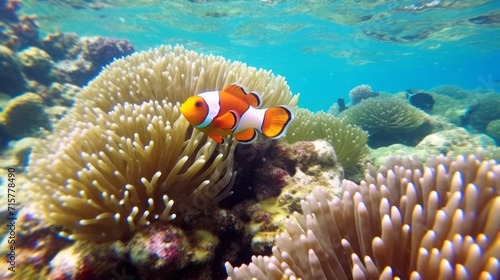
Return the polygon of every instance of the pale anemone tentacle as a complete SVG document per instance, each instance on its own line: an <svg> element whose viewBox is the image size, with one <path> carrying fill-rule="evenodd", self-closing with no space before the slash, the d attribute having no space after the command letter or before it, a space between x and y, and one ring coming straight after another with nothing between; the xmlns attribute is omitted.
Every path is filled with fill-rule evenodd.
<svg viewBox="0 0 500 280"><path fill-rule="evenodd" d="M416 159L389 158L387 164L376 171L372 168L360 185L344 180L342 187L344 191L342 199L333 197L321 188L317 189L315 197L309 197L301 203L303 214L294 213L295 221L289 220L285 222L286 233L276 236L276 245L272 250L273 254L271 258L253 257L248 267L260 260L259 271L233 268L230 264L225 264L230 279L246 280L255 277L259 279L282 279L290 275L303 279L500 279L500 220L497 215L500 209L500 165L494 161L482 160L478 154L453 158L441 156L429 158L426 168ZM272 257L274 267L282 268L271 274L262 268L270 264Z"/></svg>

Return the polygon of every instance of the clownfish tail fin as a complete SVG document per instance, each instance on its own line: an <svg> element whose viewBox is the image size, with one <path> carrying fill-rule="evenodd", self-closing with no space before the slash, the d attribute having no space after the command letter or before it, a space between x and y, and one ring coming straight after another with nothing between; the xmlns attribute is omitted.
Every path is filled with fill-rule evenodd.
<svg viewBox="0 0 500 280"><path fill-rule="evenodd" d="M278 138L284 135L289 125L293 119L293 110L286 106L279 106L266 109L262 123L261 131L264 135L269 138Z"/></svg>

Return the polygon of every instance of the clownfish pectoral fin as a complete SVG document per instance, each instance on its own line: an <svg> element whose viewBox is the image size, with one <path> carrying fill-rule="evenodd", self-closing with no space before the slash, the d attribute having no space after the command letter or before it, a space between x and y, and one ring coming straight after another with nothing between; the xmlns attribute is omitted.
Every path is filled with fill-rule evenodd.
<svg viewBox="0 0 500 280"><path fill-rule="evenodd" d="M252 91L246 95L246 100L249 105L255 108L260 108L262 101L260 94L257 93Z"/></svg>
<svg viewBox="0 0 500 280"><path fill-rule="evenodd" d="M252 91L253 92L248 92L246 88L240 84L234 83L232 84L231 84L222 90L237 97L243 100L251 106L255 108L259 108L262 102L262 100L261 96L257 93Z"/></svg>
<svg viewBox="0 0 500 280"><path fill-rule="evenodd" d="M251 128L244 130L236 134L234 134L236 140L241 143L248 144L252 143L253 142L257 139L257 133L254 128Z"/></svg>
<svg viewBox="0 0 500 280"><path fill-rule="evenodd" d="M209 137L215 141L220 144L223 144L224 142L224 138L222 136L218 135L208 135L208 137Z"/></svg>
<svg viewBox="0 0 500 280"><path fill-rule="evenodd" d="M238 118L237 114L233 111L229 111L224 114L214 119L213 122L216 127L226 130L233 130L238 122Z"/></svg>
<svg viewBox="0 0 500 280"><path fill-rule="evenodd" d="M293 118L293 110L285 106L278 106L266 109L262 123L261 130L266 137L271 138L278 138L284 135L287 129Z"/></svg>

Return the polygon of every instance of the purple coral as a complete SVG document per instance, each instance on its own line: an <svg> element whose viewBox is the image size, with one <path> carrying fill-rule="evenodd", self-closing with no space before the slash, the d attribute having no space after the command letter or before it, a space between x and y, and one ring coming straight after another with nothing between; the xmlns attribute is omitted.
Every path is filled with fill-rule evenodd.
<svg viewBox="0 0 500 280"><path fill-rule="evenodd" d="M142 232L134 236L129 245L131 262L138 270L141 276L147 279L151 279L156 275L164 275L183 268L188 264L189 243L183 230L170 224L158 223L154 223Z"/></svg>
<svg viewBox="0 0 500 280"><path fill-rule="evenodd" d="M365 99L377 96L380 95L377 93L372 91L372 89L370 85L363 84L357 86L350 90L349 95L353 105L356 104Z"/></svg>
<svg viewBox="0 0 500 280"><path fill-rule="evenodd" d="M103 67L113 61L113 59L128 55L134 52L134 48L130 41L123 39L96 37L91 38L82 38L66 55L66 60L58 61L55 66L55 74L58 78L58 81L64 83L70 83L75 85L82 86L95 77ZM64 38L60 38L62 44L73 44L70 37L68 42L64 42ZM75 59L68 58L73 56Z"/></svg>
<svg viewBox="0 0 500 280"><path fill-rule="evenodd" d="M86 60L91 61L93 65L99 69L113 61L113 59L128 55L134 52L134 48L130 41L126 39L109 38L101 37L96 37L87 39L86 44L86 49L83 55Z"/></svg>
<svg viewBox="0 0 500 280"><path fill-rule="evenodd" d="M0 18L4 18L6 19L15 21L17 18L16 12L18 11L21 6L21 0L0 0Z"/></svg>

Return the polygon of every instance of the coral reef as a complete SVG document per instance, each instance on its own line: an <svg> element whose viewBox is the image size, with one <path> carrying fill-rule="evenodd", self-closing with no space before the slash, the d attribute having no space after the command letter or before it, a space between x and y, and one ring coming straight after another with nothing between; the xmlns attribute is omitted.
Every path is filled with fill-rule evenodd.
<svg viewBox="0 0 500 280"><path fill-rule="evenodd" d="M433 151L430 154L449 154L453 155L474 153L477 148L480 147L494 146L495 144L492 139L483 134L470 134L463 128L456 128L439 131L428 135L416 145L417 149Z"/></svg>
<svg viewBox="0 0 500 280"><path fill-rule="evenodd" d="M8 20L15 21L17 18L16 12L18 11L21 6L21 0L1 0L0 3L0 18L3 18Z"/></svg>
<svg viewBox="0 0 500 280"><path fill-rule="evenodd" d="M435 104L431 114L434 116L440 116L445 118L449 122L455 125L462 125L462 117L467 110L467 107L473 105L475 100L470 98L464 99L456 99L447 95L433 93L432 95L435 101Z"/></svg>
<svg viewBox="0 0 500 280"><path fill-rule="evenodd" d="M96 37L92 37L90 38L83 38L85 46L82 53L83 58L88 61L95 65L106 65L113 61L113 59L128 55L134 52L134 48L129 40L120 39L116 38Z"/></svg>
<svg viewBox="0 0 500 280"><path fill-rule="evenodd" d="M68 59L72 59L76 58L78 49L77 45L79 41L78 35L74 33L68 33L56 32L58 33L49 34L44 38L40 42L42 49L44 50L56 61Z"/></svg>
<svg viewBox="0 0 500 280"><path fill-rule="evenodd" d="M29 92L10 100L6 107L0 114L0 135L4 135L9 139L19 139L26 136L34 135L41 127L43 128L50 129L50 125L48 117L43 108L42 103L42 98L37 94Z"/></svg>
<svg viewBox="0 0 500 280"><path fill-rule="evenodd" d="M62 84L60 83L54 82L48 87L40 88L39 94L43 98L45 103L50 106L58 105L59 106L69 107L73 105L76 94L82 89L77 86L67 83Z"/></svg>
<svg viewBox="0 0 500 280"><path fill-rule="evenodd" d="M486 130L489 134L497 139L500 139L500 119L498 119L489 122L486 128Z"/></svg>
<svg viewBox="0 0 500 280"><path fill-rule="evenodd" d="M372 162L374 166L380 166L384 164L387 159L393 156L415 156L421 159L426 159L432 155L443 154L441 155L456 156L462 154L480 154L483 159L494 159L500 162L500 148L495 145L495 141L490 137L484 134L472 134L463 128L457 127L446 127L426 136L415 146L407 146L400 144L395 144L385 147L381 147L371 150Z"/></svg>
<svg viewBox="0 0 500 280"><path fill-rule="evenodd" d="M38 26L36 22L36 16L28 15L19 16L17 13L21 6L21 0L0 0L0 44L9 48L15 50L28 46L36 45L38 38Z"/></svg>
<svg viewBox="0 0 500 280"><path fill-rule="evenodd" d="M157 223L135 235L127 245L131 248L130 255L133 265L139 268L140 275L146 279L150 279L161 272L164 278L170 272L184 268L188 263L189 257L187 248L189 244L187 237L181 229L177 228L172 225Z"/></svg>
<svg viewBox="0 0 500 280"><path fill-rule="evenodd" d="M177 225L154 222L148 227L140 229L130 240L101 242L78 241L74 243L57 236L56 232L57 228L51 227L42 220L38 219L36 210L28 204L19 212L18 219L22 226L17 240L22 242L16 245L16 251L21 254L16 261L16 273L9 273L5 262L0 264L2 270L1 279L119 279L120 275L144 279L160 279L171 278L180 279L181 275L188 279L221 279L215 274L220 274L224 259L235 259L221 254L225 258L220 260L216 257L216 253L220 253L229 248L231 254L237 254L242 249L234 244L242 244L242 238L238 239L239 236L245 236L242 225L230 211L218 210L191 217L190 221L177 221ZM9 245L6 237L0 245L0 252L4 254L9 251ZM220 239L225 237L224 246L220 246Z"/></svg>
<svg viewBox="0 0 500 280"><path fill-rule="evenodd" d="M382 146L398 142L409 143L416 143L427 134L429 133L429 119L425 113L402 100L394 97L382 96L366 99L345 111L340 115L347 123L359 126L369 133L369 146Z"/></svg>
<svg viewBox="0 0 500 280"><path fill-rule="evenodd" d="M26 88L24 77L19 62L16 57L13 51L7 47L0 45L0 64L2 67L2 71L0 71L0 92L10 94L8 95L14 96L19 94L23 92Z"/></svg>
<svg viewBox="0 0 500 280"><path fill-rule="evenodd" d="M500 94L489 92L491 93L477 94L476 96L478 100L478 109L471 114L468 120L468 124L474 128L481 132L485 132L489 122L495 120L500 119Z"/></svg>
<svg viewBox="0 0 500 280"><path fill-rule="evenodd" d="M77 40L74 35L70 34L67 35L58 33L58 34L49 35L43 42L43 46L47 49L47 52L52 54L61 59L56 61L54 68L54 74L59 82L70 83L79 86L83 86L100 72L104 66L110 63L113 59L132 54L134 52L134 48L128 39L124 39L97 37L83 37ZM69 47L65 53L63 49Z"/></svg>
<svg viewBox="0 0 500 280"><path fill-rule="evenodd" d="M191 209L202 209L230 194L234 141L218 145L190 126L179 112L177 103L196 93L220 88L232 82L239 82L263 94L263 106L282 104L295 106L298 96L292 96L283 78L274 76L271 72L255 69L238 62L228 63L221 57L199 55L179 47L166 46L118 60L108 67L77 96L74 107L56 126L53 134L40 144L34 147L27 173L32 179L28 192L46 220L53 224L65 227L62 235L74 239L110 240L128 238L138 229L157 219L169 221L172 217L170 211L174 200L173 210L181 214Z"/></svg>
<svg viewBox="0 0 500 280"><path fill-rule="evenodd" d="M303 214L294 213L295 221L287 220L286 231L278 237L271 257L254 256L250 264L234 268L226 262L229 279L299 279L374 279L405 278L426 279L436 277L477 279L481 277L495 279L500 277L500 267L497 261L500 257L500 221L495 217L500 208L500 166L494 161L484 161L472 155L466 157L460 156L455 159L440 156L429 158L425 168L419 160L409 158L399 159L393 158L377 172L373 169L359 186L347 180L342 183L343 198L333 197L319 187L315 196L309 196L302 204Z"/></svg>
<svg viewBox="0 0 500 280"><path fill-rule="evenodd" d="M339 162L343 168L346 176L349 177L359 174L360 167L369 155L369 151L367 145L367 133L357 126L349 124L346 120L333 117L332 115L321 112L315 114L305 109L298 109L295 113L296 115L294 123L292 123L284 139L289 143L294 143L300 141L309 141L319 139L323 139L327 141L333 146Z"/></svg>
<svg viewBox="0 0 500 280"><path fill-rule="evenodd" d="M254 199L259 202L277 197L277 205L290 213L294 211L301 200L313 190L314 186L321 185L335 193L340 185L342 170L334 150L330 143L324 140L318 140L310 142L300 141L290 145L284 142L265 139L260 139L255 144L240 146L235 150L235 162L234 167L238 175L235 180L233 191L240 195L228 197L221 203L223 207L229 208L247 199Z"/></svg>
<svg viewBox="0 0 500 280"><path fill-rule="evenodd" d="M378 96L379 94L375 92L373 92L371 86L364 84L357 86L350 90L349 95L350 100L351 98L351 105L354 105L365 99Z"/></svg>
<svg viewBox="0 0 500 280"><path fill-rule="evenodd" d="M41 83L45 83L49 81L50 74L54 63L48 53L38 48L34 47L30 47L25 49L17 54L23 69L23 73L25 74L27 78L34 80Z"/></svg>
<svg viewBox="0 0 500 280"><path fill-rule="evenodd" d="M430 92L450 97L457 100L467 100L473 98L473 94L469 91L462 88L458 86L445 84L447 85L440 85L433 88L429 90Z"/></svg>
<svg viewBox="0 0 500 280"><path fill-rule="evenodd" d="M66 246L69 242L57 236L56 231L42 220L39 219L36 211L32 206L28 205L22 208L17 214L16 227L15 251L16 255L16 272L13 273L7 269L11 264L4 262L0 263L0 279L40 279L36 272L46 268L50 260L56 255L58 251ZM0 244L0 253L5 256L9 252L12 245L8 243L8 235L6 235ZM17 184L21 182L16 180ZM19 264L22 264L22 270Z"/></svg>
<svg viewBox="0 0 500 280"><path fill-rule="evenodd" d="M0 94L8 94L11 98L27 92L32 92L40 96L43 102L32 112L28 112L24 121L33 121L20 123L17 129L25 131L14 131L14 122L8 121L10 117L3 113L3 119L0 130L2 149L10 141L26 136L36 136L34 132L38 125L49 129L51 124L59 119L66 110L63 106L67 107L72 105L75 92L80 90L76 85L84 85L98 73L101 69L115 58L130 54L135 50L128 40L98 37L88 38L80 38L75 34L68 34L58 33L47 36L48 37L40 41L36 16L28 15L18 16L20 1L12 0L2 0L0 4L0 63L2 67L0 74ZM40 115L40 119L34 119L35 114L42 112L42 104L51 117L48 121L45 115ZM0 104L1 109L5 108L5 104ZM35 129L25 128L30 126Z"/></svg>

